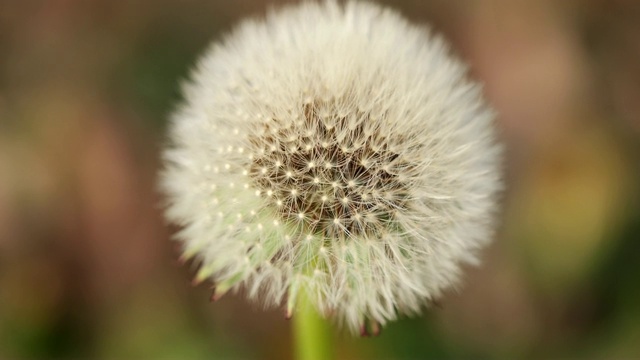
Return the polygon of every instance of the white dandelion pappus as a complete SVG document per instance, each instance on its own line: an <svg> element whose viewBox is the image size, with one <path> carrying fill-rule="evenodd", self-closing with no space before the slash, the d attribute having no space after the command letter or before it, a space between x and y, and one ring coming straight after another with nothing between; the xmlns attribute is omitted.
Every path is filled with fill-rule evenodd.
<svg viewBox="0 0 640 360"><path fill-rule="evenodd" d="M213 44L200 60L184 90L185 101L172 118L170 133L171 145L164 151L165 169L161 176L163 190L169 201L166 217L183 228L175 237L183 244L183 258L195 258L200 265L196 281L211 280L216 286L214 298L244 286L249 297L271 306L286 301L288 314L294 311L299 290L304 289L319 312L331 315L355 332L385 324L403 314L414 314L458 282L462 264L476 262L476 252L492 239L497 194L501 187L500 167L501 147L496 143L492 112L484 102L478 85L466 79L464 65L450 54L445 41L424 28L411 25L397 13L367 2L327 3L305 3L269 13L265 20L246 20L220 42Z"/></svg>

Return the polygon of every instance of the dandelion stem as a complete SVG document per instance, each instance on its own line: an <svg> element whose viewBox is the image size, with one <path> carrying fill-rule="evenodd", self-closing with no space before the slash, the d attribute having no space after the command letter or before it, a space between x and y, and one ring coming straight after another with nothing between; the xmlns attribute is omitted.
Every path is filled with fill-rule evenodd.
<svg viewBox="0 0 640 360"><path fill-rule="evenodd" d="M293 316L294 324L294 339L295 343L296 359L301 360L323 360L333 358L333 354L331 330L327 321L320 317L320 316L311 304L305 291L302 288L298 296L297 306L298 310Z"/></svg>

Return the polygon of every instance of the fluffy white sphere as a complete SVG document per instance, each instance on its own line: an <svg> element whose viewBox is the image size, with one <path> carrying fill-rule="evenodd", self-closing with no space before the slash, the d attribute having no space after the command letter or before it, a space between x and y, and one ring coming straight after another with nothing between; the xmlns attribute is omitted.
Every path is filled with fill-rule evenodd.
<svg viewBox="0 0 640 360"><path fill-rule="evenodd" d="M477 250L488 243L492 236L497 193L501 187L500 146L496 144L492 110L483 102L479 86L465 78L465 65L450 55L445 41L422 27L413 26L395 12L367 3L351 2L341 5L331 1L323 3L305 3L270 13L265 20L246 20L220 42L214 43L202 57L184 89L185 101L172 118L170 133L171 145L164 151L165 165L161 183L169 201L166 218L182 227L176 238L182 242L185 258L195 257L200 265L196 280L210 279L216 286L215 298L242 285L250 297L271 306L286 301L288 313L295 310L297 296L303 288L321 313L330 314L356 332L368 324L382 325L402 314L415 313L459 280L462 263L475 263Z"/></svg>

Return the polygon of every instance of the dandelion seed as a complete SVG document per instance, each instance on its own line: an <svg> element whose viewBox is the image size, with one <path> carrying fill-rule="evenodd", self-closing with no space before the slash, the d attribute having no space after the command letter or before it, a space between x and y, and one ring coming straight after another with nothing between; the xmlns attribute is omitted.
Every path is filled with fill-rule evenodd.
<svg viewBox="0 0 640 360"><path fill-rule="evenodd" d="M492 239L496 197L502 186L500 171L501 147L496 143L492 112L483 100L479 87L465 77L465 66L450 54L444 40L422 27L413 26L396 13L369 3L328 1L323 3L306 2L269 15L265 20L245 22L203 56L185 88L185 104L173 115L170 132L172 144L166 151L162 185L168 200L166 218L185 227L179 238L185 249L194 249L180 258L197 257L201 267L197 280L209 279L217 285L213 300L240 286L266 290L251 292L262 304L277 305L288 295L287 314L295 309L295 290L301 287L309 290L310 302L322 313L329 313L355 333L378 334L381 326L403 314L416 314L445 291L458 283L463 263L475 263L477 252ZM207 207L192 206L212 197L220 201Z"/></svg>

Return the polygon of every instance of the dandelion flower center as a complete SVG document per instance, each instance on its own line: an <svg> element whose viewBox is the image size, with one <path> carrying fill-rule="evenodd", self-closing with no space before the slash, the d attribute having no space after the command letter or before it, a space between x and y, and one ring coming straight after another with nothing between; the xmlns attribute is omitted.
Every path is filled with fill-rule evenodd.
<svg viewBox="0 0 640 360"><path fill-rule="evenodd" d="M394 135L380 133L376 127L371 112L357 111L346 116L338 115L333 102L314 101L303 105L302 120L292 125L287 119L279 119L268 116L269 120L254 124L260 133L249 140L255 154L249 166L249 173L256 188L273 195L266 198L274 207L279 217L295 227L336 240L366 236L370 238L378 237L395 222L395 213L403 210L409 194L406 182L400 179L400 173L407 179L412 167L402 154L390 148L388 136Z"/></svg>

